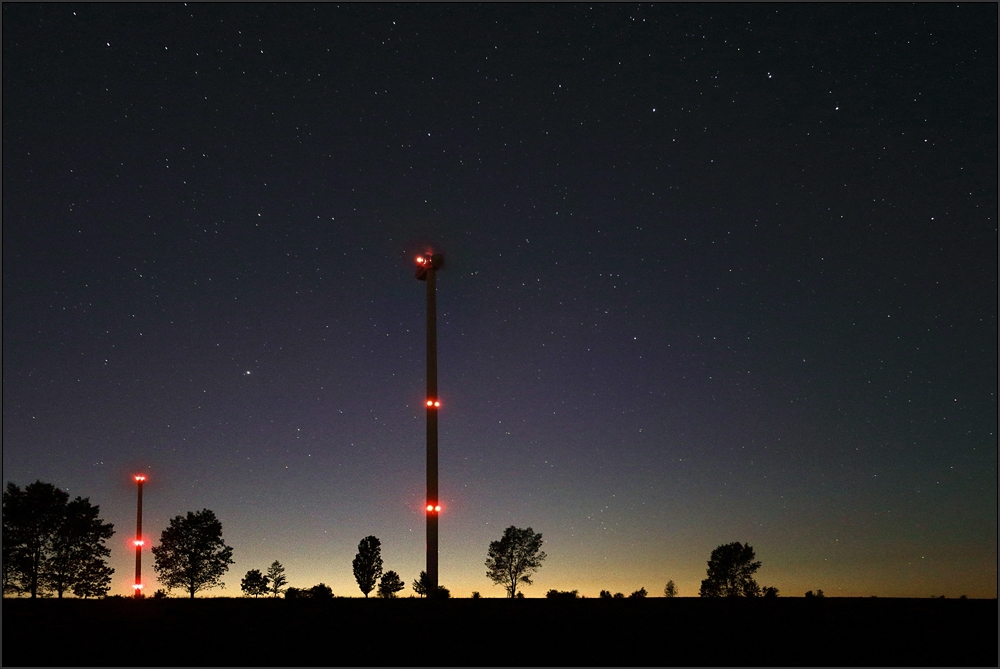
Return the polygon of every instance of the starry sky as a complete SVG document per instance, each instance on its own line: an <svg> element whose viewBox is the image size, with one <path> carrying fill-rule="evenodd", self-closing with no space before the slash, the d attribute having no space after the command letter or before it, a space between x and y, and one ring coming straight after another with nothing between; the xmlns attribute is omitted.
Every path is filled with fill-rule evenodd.
<svg viewBox="0 0 1000 669"><path fill-rule="evenodd" d="M171 517L208 507L218 515L236 561L214 596L238 596L241 576L279 559L294 587L328 583L337 595L361 596L350 565L363 536L380 537L384 562L410 585L424 566L425 284L414 279L416 253L443 252L447 265L437 276L440 410L441 581L456 596L504 596L485 576L486 547L511 524L541 532L548 558L526 595L539 598L549 589L661 593L668 579L694 597L715 546L750 542L762 563L757 580L791 597L822 588L828 596L997 596L997 4L487 4L3 4L3 479L22 486L40 479L92 500L118 531L111 541L115 594L131 593L137 471L145 473L144 531L155 542ZM147 592L156 587L149 552L143 557Z"/></svg>

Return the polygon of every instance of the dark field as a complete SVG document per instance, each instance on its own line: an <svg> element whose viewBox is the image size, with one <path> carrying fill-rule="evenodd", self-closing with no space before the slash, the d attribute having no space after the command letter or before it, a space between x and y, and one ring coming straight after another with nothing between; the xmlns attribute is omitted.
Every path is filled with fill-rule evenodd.
<svg viewBox="0 0 1000 669"><path fill-rule="evenodd" d="M107 600L3 600L3 666L99 666L478 665L788 665L997 666L997 600L843 599L714 600L657 598L644 600L449 600L437 602L410 599L305 601L229 599Z"/></svg>

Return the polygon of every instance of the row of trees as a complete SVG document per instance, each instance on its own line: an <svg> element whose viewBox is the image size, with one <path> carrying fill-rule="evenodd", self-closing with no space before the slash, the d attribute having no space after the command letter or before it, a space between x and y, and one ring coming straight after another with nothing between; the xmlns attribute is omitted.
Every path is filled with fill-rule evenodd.
<svg viewBox="0 0 1000 669"><path fill-rule="evenodd" d="M23 488L9 482L2 496L2 586L4 594L29 594L31 598L53 593L61 599L67 591L84 598L105 596L110 588L113 571L104 561L111 553L105 543L114 533L113 525L101 521L99 507L90 503L89 498L77 497L71 500L68 494L47 483L37 481Z"/></svg>
<svg viewBox="0 0 1000 669"><path fill-rule="evenodd" d="M275 598L286 592L287 579L284 568L279 561L275 560L264 574L255 569L248 571L241 583L241 588L245 594L255 597L268 595Z"/></svg>
<svg viewBox="0 0 1000 669"><path fill-rule="evenodd" d="M751 545L735 542L717 547L712 553L708 562L707 577L702 581L699 596L704 597L778 597L778 589L774 587L760 587L753 576L762 564L755 560L755 553ZM502 539L490 544L487 562L487 576L496 583L504 585L510 598L516 597L518 583L531 584L530 575L538 569L547 555L540 550L542 542L541 534L535 534L531 528L521 529L511 526L506 530ZM551 590L545 595L549 598L577 598L577 591L565 591ZM664 587L664 595L669 598L678 596L678 588L671 579ZM601 590L600 598L626 598L622 592L612 595L609 591ZM631 598L645 598L647 593L644 587L627 596ZM806 596L813 596L811 590Z"/></svg>
<svg viewBox="0 0 1000 669"><path fill-rule="evenodd" d="M114 534L113 526L100 520L98 507L85 498L70 499L68 494L38 480L22 489L10 482L3 494L3 592L27 593L33 598L51 591L60 597L69 590L79 597L102 596L108 592L113 571L105 562L111 551L104 543ZM180 588L193 598L198 591L224 586L222 578L233 562L233 549L222 539L222 524L209 509L172 518L152 551L157 579L169 589ZM542 549L542 535L529 528L509 526L499 540L489 543L485 565L487 577L506 591L507 598L524 597L517 588L533 584L532 577L541 567L547 556ZM777 597L777 587L760 587L753 576L761 565L750 545L737 542L716 547L708 562L707 577L702 581L699 594L703 597ZM366 599L374 589L380 598L394 598L405 586L397 571L384 571L380 539L369 535L360 541L353 563L354 577ZM255 569L248 571L240 585L247 596L308 596L320 598L334 593L324 583L307 590L288 588L283 566L276 560L264 574ZM423 571L413 583L413 591L422 596L448 597L448 590L440 585L437 593L431 593L428 575ZM576 598L577 592L548 591L547 598ZM665 597L677 597L678 591L672 580L663 588ZM601 598L624 598L624 594L601 591ZM646 598L645 588L633 592L629 598Z"/></svg>
<svg viewBox="0 0 1000 669"><path fill-rule="evenodd" d="M405 585L398 573L392 570L383 572L383 561L381 555L381 542L376 536L368 536L361 540L353 564L354 575L360 589L366 598L377 587L377 596L381 598L396 598L398 592L404 589ZM241 583L241 588L246 595L256 597L267 594L277 598L283 591L286 598L293 599L309 598L318 599L328 599L334 596L331 588L322 582L308 589L284 588L287 582L282 565L276 560L265 575L256 569L248 571ZM429 578L423 570L413 584L414 591L422 597L426 596L430 589ZM438 587L438 596L446 598L450 596L450 592L442 586Z"/></svg>
<svg viewBox="0 0 1000 669"><path fill-rule="evenodd" d="M490 543L486 562L487 576L495 583L504 587L508 598L523 598L518 586L532 584L532 575L539 570L547 556L541 549L543 536L529 528L509 526L501 539ZM699 597L778 597L778 589L774 587L760 587L753 576L761 566L751 545L736 542L720 546L713 551L708 562L707 577L702 581ZM394 598L404 585L398 574L392 570L382 573L381 542L373 535L361 540L353 564L355 579L366 597L378 585L377 595L382 598ZM256 570L247 573L243 585L244 593L255 596L267 593L268 579L276 568L283 570L276 561L266 577ZM295 597L308 596L316 598L333 595L328 586L320 584L308 590L295 591ZM645 598L648 594L644 587L628 595L602 590L599 597L608 599ZM412 584L413 591L422 597L430 595L430 583L425 571ZM553 589L545 593L548 599L576 599L579 591L560 591ZM671 579L662 589L666 598L678 597L680 591ZM439 586L439 597L451 596L446 587ZM815 594L810 590L805 597L823 597L821 589ZM279 590L271 589L273 596L278 596ZM479 598L479 592L474 592L472 598Z"/></svg>

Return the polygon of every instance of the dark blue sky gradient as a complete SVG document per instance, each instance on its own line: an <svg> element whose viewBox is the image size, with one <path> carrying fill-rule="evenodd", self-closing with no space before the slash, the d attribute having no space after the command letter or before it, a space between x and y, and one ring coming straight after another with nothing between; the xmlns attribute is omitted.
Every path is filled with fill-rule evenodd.
<svg viewBox="0 0 1000 669"><path fill-rule="evenodd" d="M485 577L486 548L511 523L542 531L549 558L527 595L562 589L660 592L668 579L695 596L712 548L732 541L750 542L763 562L759 580L790 596L821 587L828 595L997 596L997 5L543 5L4 4L3 14L3 479L24 485L39 478L91 499L114 524L115 592L130 592L135 471L147 472L144 525L153 541L175 514L214 509L236 554L223 595L237 595L242 574L280 559L295 587L325 582L339 595L359 595L350 566L361 537L380 537L386 564L411 584L424 560L424 285L414 280L413 256L432 247L448 260L438 278L441 487L441 581L457 595L503 596Z"/></svg>

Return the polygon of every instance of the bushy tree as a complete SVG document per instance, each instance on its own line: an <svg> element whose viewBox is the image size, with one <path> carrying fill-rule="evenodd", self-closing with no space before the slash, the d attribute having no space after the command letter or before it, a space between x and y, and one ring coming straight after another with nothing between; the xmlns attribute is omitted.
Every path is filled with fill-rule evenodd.
<svg viewBox="0 0 1000 669"><path fill-rule="evenodd" d="M278 597L283 593L288 581L285 575L285 569L279 561L275 560L268 569L266 576L269 581L269 591L272 597Z"/></svg>
<svg viewBox="0 0 1000 669"><path fill-rule="evenodd" d="M532 585L531 575L539 569L547 556L541 549L543 541L541 533L536 533L529 527L524 529L511 526L505 530L502 539L490 543L486 563L488 577L496 584L502 585L506 590L509 598L516 597L518 584Z"/></svg>
<svg viewBox="0 0 1000 669"><path fill-rule="evenodd" d="M381 576L383 564L379 539L374 536L367 536L359 542L358 552L353 562L354 575L361 590L367 599L369 593L374 589L378 580Z"/></svg>
<svg viewBox="0 0 1000 669"><path fill-rule="evenodd" d="M158 580L169 589L180 588L188 592L192 599L198 591L216 587L225 587L222 578L232 563L233 549L224 542L222 536L222 524L211 510L204 509L198 512L188 512L186 516L177 516L171 519L169 526L162 532L159 545L152 548L154 567Z"/></svg>
<svg viewBox="0 0 1000 669"><path fill-rule="evenodd" d="M245 595L256 598L269 592L269 579L258 570L254 569L247 572L241 583L241 588Z"/></svg>
<svg viewBox="0 0 1000 669"><path fill-rule="evenodd" d="M308 592L311 598L316 599L328 600L334 598L334 594L331 588L324 583L320 583L310 588Z"/></svg>
<svg viewBox="0 0 1000 669"><path fill-rule="evenodd" d="M599 596L599 598L604 599L613 599L612 595L609 591L605 590L601 590Z"/></svg>
<svg viewBox="0 0 1000 669"><path fill-rule="evenodd" d="M293 600L309 598L311 596L309 590L293 587L287 587L284 593L284 599Z"/></svg>
<svg viewBox="0 0 1000 669"><path fill-rule="evenodd" d="M102 543L114 534L113 524L102 522L99 516L99 507L90 504L89 499L78 497L66 504L62 521L52 544L53 551L45 577L46 584L61 598L69 589L76 589L84 593L100 596L106 593L110 587L110 576L114 570L106 566L104 559L110 556L110 549Z"/></svg>
<svg viewBox="0 0 1000 669"><path fill-rule="evenodd" d="M779 591L777 587L769 586L762 589L762 596L766 598L777 598Z"/></svg>
<svg viewBox="0 0 1000 669"><path fill-rule="evenodd" d="M421 571L417 579L415 579L411 587L414 591L417 594L422 598L429 592L430 586L429 577L425 571Z"/></svg>
<svg viewBox="0 0 1000 669"><path fill-rule="evenodd" d="M73 584L72 589L74 595L81 598L98 597L106 596L111 587L112 576L114 572L113 568L109 567L101 560L90 560L84 567L80 573L80 578Z"/></svg>
<svg viewBox="0 0 1000 669"><path fill-rule="evenodd" d="M404 589L405 585L399 576L395 571L389 570L383 575L379 584L377 594L381 598L396 598L396 593Z"/></svg>
<svg viewBox="0 0 1000 669"><path fill-rule="evenodd" d="M578 590L568 591L561 591L554 589L550 589L546 594L546 598L551 599L578 599Z"/></svg>
<svg viewBox="0 0 1000 669"><path fill-rule="evenodd" d="M678 596L678 589L673 580L669 580L665 586L664 591L664 596L668 598L673 598Z"/></svg>
<svg viewBox="0 0 1000 669"><path fill-rule="evenodd" d="M753 576L762 564L758 561L754 561L755 554L751 545L736 542L717 547L712 553L708 563L707 578L701 582L700 597L755 597L760 595L760 589Z"/></svg>
<svg viewBox="0 0 1000 669"><path fill-rule="evenodd" d="M111 550L103 543L114 534L113 525L102 521L99 516L99 507L90 503L88 498L77 497L71 501L68 494L47 483L37 481L22 489L9 482L3 494L3 592L27 592L33 598L53 591L60 598L68 591L80 592L80 596L101 596L108 591L113 570L104 563Z"/></svg>
<svg viewBox="0 0 1000 669"><path fill-rule="evenodd" d="M644 587L643 587L636 591L635 591L629 595L629 598L646 598L648 594Z"/></svg>
<svg viewBox="0 0 1000 669"><path fill-rule="evenodd" d="M471 598L474 599L479 599L481 598L481 594L477 591L473 591L471 594Z"/></svg>

